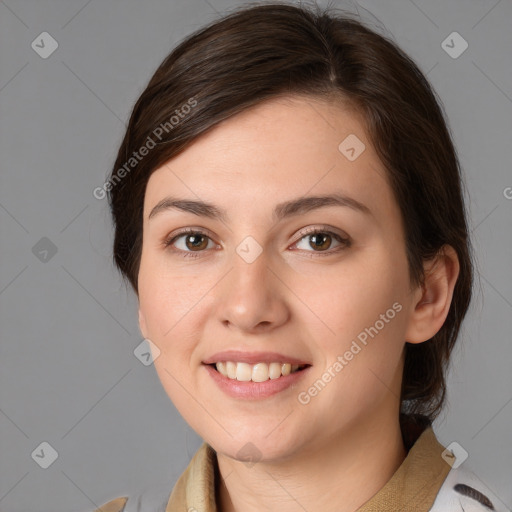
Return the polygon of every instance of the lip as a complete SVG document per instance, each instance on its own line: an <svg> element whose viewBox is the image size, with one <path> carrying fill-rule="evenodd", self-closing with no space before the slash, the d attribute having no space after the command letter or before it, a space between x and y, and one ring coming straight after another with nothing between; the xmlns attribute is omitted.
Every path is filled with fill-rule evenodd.
<svg viewBox="0 0 512 512"><path fill-rule="evenodd" d="M286 363L301 365L311 365L310 362L302 360L289 356L274 352L248 352L232 350L215 353L207 359L202 362L206 365L221 362L231 361L234 362L244 362L252 365L263 362L269 364L273 362Z"/></svg>
<svg viewBox="0 0 512 512"><path fill-rule="evenodd" d="M235 398L255 400L267 398L281 392L299 382L312 366L308 366L302 370L274 379L270 379L263 382L241 381L230 379L224 376L212 366L204 363L204 367L211 377L223 392L229 396Z"/></svg>

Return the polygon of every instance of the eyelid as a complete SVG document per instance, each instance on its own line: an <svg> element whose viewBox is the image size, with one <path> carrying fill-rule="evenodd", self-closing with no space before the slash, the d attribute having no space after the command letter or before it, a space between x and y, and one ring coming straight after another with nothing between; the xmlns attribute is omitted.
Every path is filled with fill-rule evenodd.
<svg viewBox="0 0 512 512"><path fill-rule="evenodd" d="M337 236L341 239L349 241L350 237L344 232L336 228L326 225L319 225L317 226L312 226L305 228L301 230L296 241L292 244L295 244L301 240L305 236L316 233L323 233L332 234Z"/></svg>

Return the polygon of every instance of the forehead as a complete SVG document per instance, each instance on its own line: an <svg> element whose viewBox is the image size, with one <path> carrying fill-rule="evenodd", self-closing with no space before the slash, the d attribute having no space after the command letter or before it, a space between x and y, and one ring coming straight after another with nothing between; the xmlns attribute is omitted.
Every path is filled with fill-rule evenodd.
<svg viewBox="0 0 512 512"><path fill-rule="evenodd" d="M147 185L144 209L145 221L153 207L167 195L197 200L223 205L224 209L241 209L245 212L269 209L289 198L338 192L350 196L363 203L383 208L389 207L393 200L384 169L375 152L365 131L363 120L357 112L334 100L328 101L307 97L290 96L273 99L260 104L220 123L199 138L183 152L152 173Z"/></svg>

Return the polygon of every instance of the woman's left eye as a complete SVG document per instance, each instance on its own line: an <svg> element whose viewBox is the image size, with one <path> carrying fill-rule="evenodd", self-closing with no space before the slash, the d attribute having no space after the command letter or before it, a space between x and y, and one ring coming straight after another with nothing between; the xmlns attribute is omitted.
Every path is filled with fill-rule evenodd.
<svg viewBox="0 0 512 512"><path fill-rule="evenodd" d="M291 246L302 250L309 252L332 254L350 246L350 239L328 230L315 228L302 233L300 239ZM166 247L171 247L173 251L181 252L184 257L199 257L204 250L212 248L210 244L215 245L208 234L197 230L189 229L165 240L162 244ZM311 251L299 246L304 240L309 238L310 241L307 245L315 250ZM332 244L333 240L340 244L333 250L328 250ZM177 242L183 239L180 248Z"/></svg>
<svg viewBox="0 0 512 512"><path fill-rule="evenodd" d="M306 250L307 252L324 253L327 255L340 251L350 246L350 239L328 230L316 228L302 233L302 237L292 245L302 250ZM298 246L304 240L309 238L310 239L306 246L308 247L320 250L309 251ZM333 239L339 243L339 246L332 250L328 250L332 244Z"/></svg>

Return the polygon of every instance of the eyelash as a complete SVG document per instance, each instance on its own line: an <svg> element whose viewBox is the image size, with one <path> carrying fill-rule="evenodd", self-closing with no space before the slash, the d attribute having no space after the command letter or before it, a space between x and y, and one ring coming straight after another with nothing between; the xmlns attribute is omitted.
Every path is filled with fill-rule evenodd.
<svg viewBox="0 0 512 512"><path fill-rule="evenodd" d="M298 244L302 239L315 234L326 234L331 235L334 239L343 244L334 250L326 251L304 251L321 256L328 256L341 251L351 246L351 242L349 238L345 238L338 234L331 231L326 227L319 228L309 228L303 231L300 237L293 245ZM163 246L176 253L184 253L179 256L196 258L201 257L205 251L184 251L180 249L176 249L172 248L172 244L182 236L191 234L205 236L211 240L209 234L199 229L187 228L170 237L163 241Z"/></svg>

